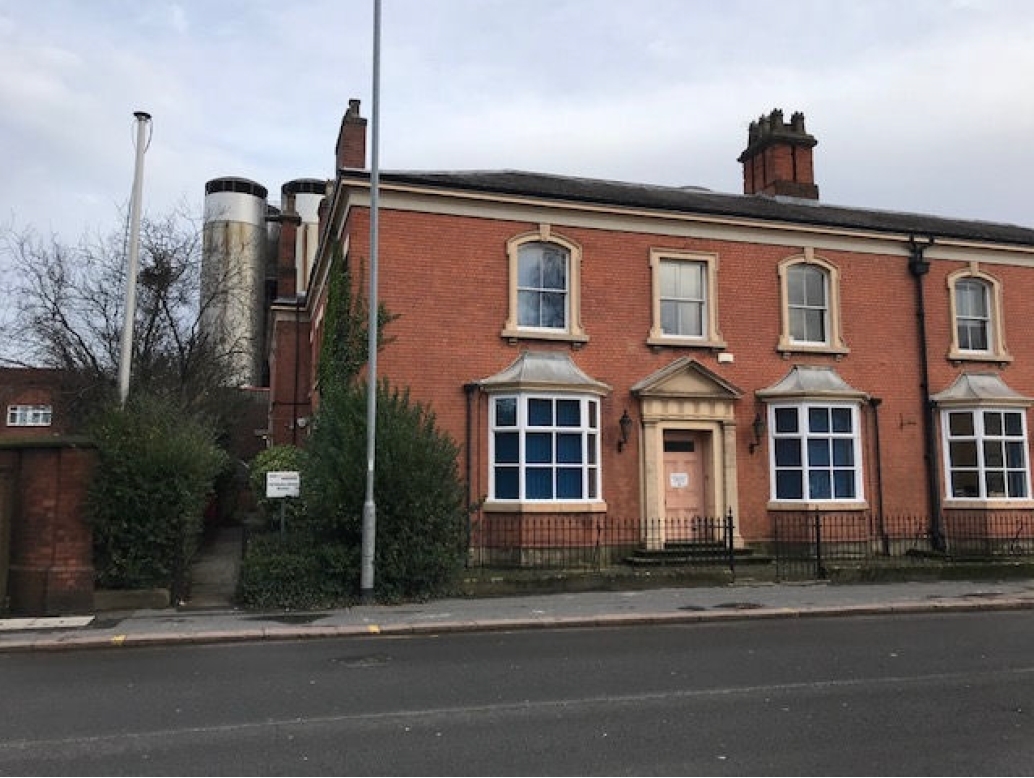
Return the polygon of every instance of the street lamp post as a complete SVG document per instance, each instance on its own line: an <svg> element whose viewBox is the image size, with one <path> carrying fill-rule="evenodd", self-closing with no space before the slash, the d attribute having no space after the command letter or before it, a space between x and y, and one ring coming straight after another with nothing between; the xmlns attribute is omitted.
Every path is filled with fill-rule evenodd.
<svg viewBox="0 0 1034 778"><path fill-rule="evenodd" d="M361 556L360 597L362 602L371 603L374 599L374 569L376 526L376 510L374 490L375 473L377 394L378 292L379 184L379 124L380 34L381 0L374 0L373 76L372 81L372 135L370 189L370 262L369 295L367 429L367 469L366 494L363 507Z"/></svg>

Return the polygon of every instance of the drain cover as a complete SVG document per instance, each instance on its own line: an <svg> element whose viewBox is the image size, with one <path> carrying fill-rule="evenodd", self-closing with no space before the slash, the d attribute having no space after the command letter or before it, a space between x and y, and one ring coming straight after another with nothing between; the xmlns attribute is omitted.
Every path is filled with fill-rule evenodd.
<svg viewBox="0 0 1034 778"><path fill-rule="evenodd" d="M310 624L320 619L325 617L326 614L280 614L249 617L253 621L274 621L279 623L293 625Z"/></svg>
<svg viewBox="0 0 1034 778"><path fill-rule="evenodd" d="M742 610L757 609L763 607L761 604L748 602L733 602L729 603L725 603L713 606L718 609L731 609Z"/></svg>

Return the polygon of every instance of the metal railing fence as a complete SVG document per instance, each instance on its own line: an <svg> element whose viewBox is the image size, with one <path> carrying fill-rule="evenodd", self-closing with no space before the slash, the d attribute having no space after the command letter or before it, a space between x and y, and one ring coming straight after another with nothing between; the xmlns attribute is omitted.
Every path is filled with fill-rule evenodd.
<svg viewBox="0 0 1034 778"><path fill-rule="evenodd" d="M598 570L629 564L734 565L731 513L723 517L686 517L650 519L646 520L581 514L537 516L533 515L484 515L471 523L468 566L480 568L526 568L535 569Z"/></svg>
<svg viewBox="0 0 1034 778"><path fill-rule="evenodd" d="M929 564L933 559L944 563L1000 560L1034 556L1034 511L947 511L936 525L929 517L913 514L878 516L869 512L829 512L815 511L773 514L773 553L776 563L776 575L778 579L825 578L831 564L891 561L901 564Z"/></svg>

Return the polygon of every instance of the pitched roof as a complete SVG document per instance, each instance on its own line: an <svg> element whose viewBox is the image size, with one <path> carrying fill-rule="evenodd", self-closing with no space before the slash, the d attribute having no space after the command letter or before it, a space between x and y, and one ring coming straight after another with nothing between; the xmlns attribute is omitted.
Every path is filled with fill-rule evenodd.
<svg viewBox="0 0 1034 778"><path fill-rule="evenodd" d="M380 174L382 183L446 189L633 208L785 222L813 226L994 242L1034 247L1034 228L976 220L968 220L909 213L830 205L817 201L759 194L747 195L720 193L697 187L671 187L510 170L483 171L385 171ZM368 171L344 171L349 176L369 177Z"/></svg>

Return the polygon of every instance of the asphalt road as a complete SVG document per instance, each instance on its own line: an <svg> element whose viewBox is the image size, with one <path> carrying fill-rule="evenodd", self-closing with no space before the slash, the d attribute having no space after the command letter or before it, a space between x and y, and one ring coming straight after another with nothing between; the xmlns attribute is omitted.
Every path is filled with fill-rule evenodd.
<svg viewBox="0 0 1034 778"><path fill-rule="evenodd" d="M0 654L0 775L311 775L579 775L594 774L751 775L1034 775L1034 614L1021 611L958 613L504 632L67 652Z"/></svg>

